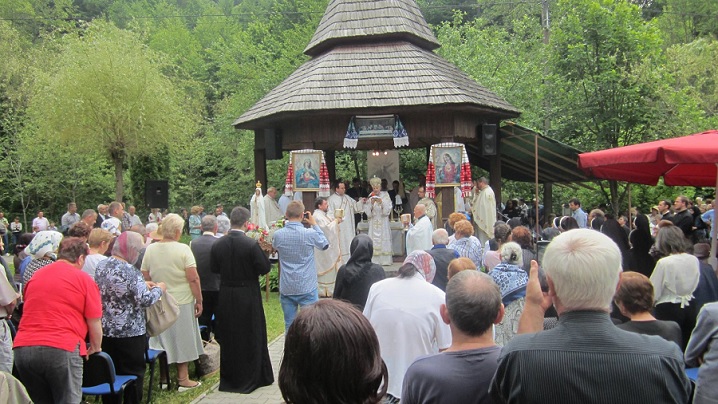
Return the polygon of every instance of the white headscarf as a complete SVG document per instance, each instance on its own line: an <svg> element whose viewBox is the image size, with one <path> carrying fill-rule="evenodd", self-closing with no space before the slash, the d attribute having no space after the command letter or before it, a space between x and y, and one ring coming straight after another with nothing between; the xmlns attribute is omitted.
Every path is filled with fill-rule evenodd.
<svg viewBox="0 0 718 404"><path fill-rule="evenodd" d="M63 238L62 234L56 231L46 230L48 231L41 231L36 234L30 243L26 248L26 253L30 255L35 259L41 259L49 253L54 253L58 251L60 243Z"/></svg>

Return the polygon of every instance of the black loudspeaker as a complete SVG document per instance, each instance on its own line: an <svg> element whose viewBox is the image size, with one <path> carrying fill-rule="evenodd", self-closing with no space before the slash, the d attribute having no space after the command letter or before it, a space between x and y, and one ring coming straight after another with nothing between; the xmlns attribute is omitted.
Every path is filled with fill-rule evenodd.
<svg viewBox="0 0 718 404"><path fill-rule="evenodd" d="M482 124L482 156L493 156L497 154L497 124Z"/></svg>
<svg viewBox="0 0 718 404"><path fill-rule="evenodd" d="M268 160L276 160L282 158L282 139L281 130L277 129L264 129L265 149L265 158Z"/></svg>
<svg viewBox="0 0 718 404"><path fill-rule="evenodd" d="M153 208L168 209L168 191L169 189L167 180L149 180L145 182L145 201L148 208Z"/></svg>

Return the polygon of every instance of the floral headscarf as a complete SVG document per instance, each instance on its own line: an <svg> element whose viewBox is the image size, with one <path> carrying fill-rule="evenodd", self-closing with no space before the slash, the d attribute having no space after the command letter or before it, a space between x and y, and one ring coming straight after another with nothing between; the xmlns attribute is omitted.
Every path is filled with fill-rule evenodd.
<svg viewBox="0 0 718 404"><path fill-rule="evenodd" d="M138 258L140 251L144 246L144 242L141 235L138 233L130 231L125 231L116 239L112 250L112 254L125 260L130 264L134 265Z"/></svg>
<svg viewBox="0 0 718 404"><path fill-rule="evenodd" d="M436 271L436 265L432 256L424 251L418 250L410 253L406 258L402 264L412 264L417 270L425 279L426 281L430 283L433 281Z"/></svg>
<svg viewBox="0 0 718 404"><path fill-rule="evenodd" d="M60 243L63 238L62 234L56 231L46 231L39 231L28 245L25 250L27 254L31 255L34 259L38 259L42 258L49 253L55 253L59 248Z"/></svg>

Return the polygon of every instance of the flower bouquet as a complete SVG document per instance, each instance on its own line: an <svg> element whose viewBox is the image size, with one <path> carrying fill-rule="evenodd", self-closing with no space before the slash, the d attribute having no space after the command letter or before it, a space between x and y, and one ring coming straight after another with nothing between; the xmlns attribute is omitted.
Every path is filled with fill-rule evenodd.
<svg viewBox="0 0 718 404"><path fill-rule="evenodd" d="M275 252L272 245L273 236L276 231L284 227L284 219L281 219L269 224L268 228L262 228L257 225L250 222L247 225L247 236L257 240L262 250L269 256Z"/></svg>

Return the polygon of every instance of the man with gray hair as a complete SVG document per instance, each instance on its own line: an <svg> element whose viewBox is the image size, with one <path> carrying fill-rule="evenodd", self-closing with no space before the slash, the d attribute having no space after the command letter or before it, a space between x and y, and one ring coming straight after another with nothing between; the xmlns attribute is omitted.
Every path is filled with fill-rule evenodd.
<svg viewBox="0 0 718 404"><path fill-rule="evenodd" d="M609 316L610 308L621 274L621 254L616 244L604 234L588 229L578 229L564 233L553 239L546 250L542 263L548 285L548 293L543 293L538 279L538 264L532 260L524 310L517 330L524 335L516 335L503 349L490 391L494 403L681 403L688 403L692 387L685 374L683 356L678 346L659 337L628 332L615 327ZM551 330L543 331L543 315L552 303L560 318L558 325Z"/></svg>
<svg viewBox="0 0 718 404"><path fill-rule="evenodd" d="M401 403L457 403L461 402L482 403L491 403L488 392L492 379L497 367L501 348L495 344L492 334L492 326L502 320L504 313L500 290L489 276L478 271L462 271L451 278L446 287L446 303L441 305L440 312L443 322L450 326L452 337L452 344L447 350L439 354L418 359L409 367L404 378L401 399Z"/></svg>
<svg viewBox="0 0 718 404"><path fill-rule="evenodd" d="M197 267L197 271L200 278L201 289L203 304L203 309L202 313L198 319L199 325L207 327L202 330L202 337L205 341L209 340L210 334L214 329L212 322L212 318L215 313L218 304L220 281L219 275L211 271L210 262L210 257L213 244L217 241L215 234L217 230L217 218L213 215L206 215L201 221L201 225L202 235L190 242L190 247L195 258Z"/></svg>
<svg viewBox="0 0 718 404"><path fill-rule="evenodd" d="M432 234L432 239L433 247L427 251L433 258L436 265L436 273L432 283L434 285L445 291L448 280L448 266L451 260L459 258L458 252L447 247L449 240L448 232L442 228L435 230Z"/></svg>

